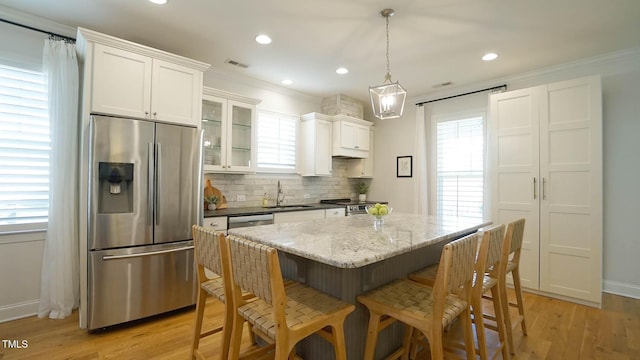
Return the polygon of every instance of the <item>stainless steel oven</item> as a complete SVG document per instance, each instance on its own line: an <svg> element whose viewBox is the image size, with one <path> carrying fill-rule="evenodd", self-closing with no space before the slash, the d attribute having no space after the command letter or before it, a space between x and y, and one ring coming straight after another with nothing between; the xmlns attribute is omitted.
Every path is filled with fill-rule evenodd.
<svg viewBox="0 0 640 360"><path fill-rule="evenodd" d="M385 201L370 201L360 202L356 200L352 200L347 198L343 198L339 199L331 199L321 200L320 203L338 205L345 205L345 215L350 216L360 214L365 214L367 206L378 203L383 204L389 203Z"/></svg>

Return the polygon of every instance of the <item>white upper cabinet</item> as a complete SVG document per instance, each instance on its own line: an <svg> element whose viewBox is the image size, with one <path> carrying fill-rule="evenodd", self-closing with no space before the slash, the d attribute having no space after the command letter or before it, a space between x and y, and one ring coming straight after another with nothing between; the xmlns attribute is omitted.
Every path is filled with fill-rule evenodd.
<svg viewBox="0 0 640 360"><path fill-rule="evenodd" d="M202 72L197 70L162 60L154 59L153 62L151 88L151 114L153 119L198 126L199 124L202 90Z"/></svg>
<svg viewBox="0 0 640 360"><path fill-rule="evenodd" d="M150 109L151 93L152 59L148 57L100 44L95 44L93 60L93 79L90 93L91 99L91 112L96 113L110 114L140 118L148 117Z"/></svg>
<svg viewBox="0 0 640 360"><path fill-rule="evenodd" d="M257 156L256 131L256 105L260 101L238 95L210 88L205 87L202 103L202 116L201 125L204 132L203 146L204 164L204 171L210 173L230 172L237 173L254 173L255 169Z"/></svg>
<svg viewBox="0 0 640 360"><path fill-rule="evenodd" d="M348 177L353 178L373 178L374 150L374 127L372 126L369 132L370 139L369 142L369 156L366 158L348 159L347 172Z"/></svg>
<svg viewBox="0 0 640 360"><path fill-rule="evenodd" d="M301 116L300 139L301 137L300 146L301 161L300 168L302 176L332 176L332 123L329 116L316 113L312 113Z"/></svg>
<svg viewBox="0 0 640 360"><path fill-rule="evenodd" d="M335 115L333 127L333 156L339 156L359 158L366 158L369 156L370 144L370 136L369 131L372 124L367 121L343 115Z"/></svg>
<svg viewBox="0 0 640 360"><path fill-rule="evenodd" d="M84 63L84 96L89 98L90 112L103 114L154 120L197 127L200 123L203 72L209 65L134 43L84 29L79 29L78 50L81 59Z"/></svg>

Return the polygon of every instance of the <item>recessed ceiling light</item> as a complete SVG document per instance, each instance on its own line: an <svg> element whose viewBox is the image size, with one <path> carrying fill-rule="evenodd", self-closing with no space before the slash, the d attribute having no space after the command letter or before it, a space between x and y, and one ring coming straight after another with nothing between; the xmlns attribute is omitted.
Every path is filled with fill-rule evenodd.
<svg viewBox="0 0 640 360"><path fill-rule="evenodd" d="M267 45L265 44L269 44L273 41L272 40L268 35L262 34L257 36L256 36L255 40L260 44Z"/></svg>
<svg viewBox="0 0 640 360"><path fill-rule="evenodd" d="M286 85L290 85L293 84L293 81L289 79L284 79L283 81L282 79L282 84Z"/></svg>
<svg viewBox="0 0 640 360"><path fill-rule="evenodd" d="M495 53L486 53L482 58L483 61L490 61L494 60L498 58L498 55Z"/></svg>
<svg viewBox="0 0 640 360"><path fill-rule="evenodd" d="M148 0L153 3L162 5L166 4L168 0Z"/></svg>
<svg viewBox="0 0 640 360"><path fill-rule="evenodd" d="M350 71L348 69L344 67L339 67L341 68L336 69L336 73L339 74L346 74Z"/></svg>

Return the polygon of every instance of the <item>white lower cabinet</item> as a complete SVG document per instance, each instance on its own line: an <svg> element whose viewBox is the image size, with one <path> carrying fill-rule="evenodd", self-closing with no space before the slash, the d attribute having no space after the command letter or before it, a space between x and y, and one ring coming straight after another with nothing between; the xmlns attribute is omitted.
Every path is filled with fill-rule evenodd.
<svg viewBox="0 0 640 360"><path fill-rule="evenodd" d="M325 219L325 209L320 209L318 210L308 210L298 211L280 212L274 213L274 224L286 223L302 221L310 220Z"/></svg>
<svg viewBox="0 0 640 360"><path fill-rule="evenodd" d="M219 231L222 231L226 233L227 229L227 218L226 216L222 216L220 217L208 217L204 218L203 225L203 227Z"/></svg>
<svg viewBox="0 0 640 360"><path fill-rule="evenodd" d="M331 218L340 217L344 217L345 215L345 208L343 207L339 208L325 209L325 218Z"/></svg>
<svg viewBox="0 0 640 360"><path fill-rule="evenodd" d="M492 219L495 224L506 223L518 218L526 219L520 267L522 286L528 288L597 306L601 305L602 279L603 209L602 118L601 84L599 75L508 92L490 96L490 148L492 185L491 190Z"/></svg>

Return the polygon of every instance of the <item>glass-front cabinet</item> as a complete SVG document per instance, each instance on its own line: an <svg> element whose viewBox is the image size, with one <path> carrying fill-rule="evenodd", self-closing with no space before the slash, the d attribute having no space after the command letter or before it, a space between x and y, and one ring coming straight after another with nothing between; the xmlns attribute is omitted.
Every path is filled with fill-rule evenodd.
<svg viewBox="0 0 640 360"><path fill-rule="evenodd" d="M260 101L205 87L202 106L202 129L204 130L203 149L204 168L205 172L224 172L247 173L255 172L256 152L256 104ZM226 95L224 97L214 95Z"/></svg>

